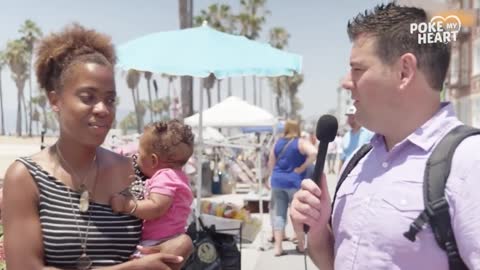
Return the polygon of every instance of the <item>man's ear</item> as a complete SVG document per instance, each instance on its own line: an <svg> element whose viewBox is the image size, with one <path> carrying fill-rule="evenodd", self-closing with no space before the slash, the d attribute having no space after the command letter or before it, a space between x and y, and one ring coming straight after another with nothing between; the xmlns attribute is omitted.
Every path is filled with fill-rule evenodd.
<svg viewBox="0 0 480 270"><path fill-rule="evenodd" d="M401 89L399 90L404 90L412 81L417 71L417 58L411 53L407 53L403 55L402 55L399 60L400 61L399 66L400 64L400 79L401 83L399 87Z"/></svg>
<svg viewBox="0 0 480 270"><path fill-rule="evenodd" d="M57 91L49 91L47 95L49 102L53 111L55 112L59 112L58 101L59 103L59 95Z"/></svg>
<svg viewBox="0 0 480 270"><path fill-rule="evenodd" d="M158 166L159 160L158 156L154 153L151 154L152 164L152 168L156 168Z"/></svg>

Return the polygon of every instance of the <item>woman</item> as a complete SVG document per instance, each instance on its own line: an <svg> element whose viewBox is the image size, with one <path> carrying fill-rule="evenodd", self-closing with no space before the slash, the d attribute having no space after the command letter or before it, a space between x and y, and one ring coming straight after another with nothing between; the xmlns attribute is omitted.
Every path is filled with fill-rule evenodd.
<svg viewBox="0 0 480 270"><path fill-rule="evenodd" d="M298 122L291 120L287 120L285 124L284 133L282 137L278 139L271 151L269 157L269 168L272 173L271 175L272 199L274 203L273 209L274 213L273 221L275 257L287 254L283 251L282 242L285 232L287 212L288 206L292 200L294 193L300 188L301 182L305 177L307 168L315 161L317 151L314 146L306 139L300 138L300 130ZM303 239L303 235L298 235L297 251L304 252Z"/></svg>
<svg viewBox="0 0 480 270"><path fill-rule="evenodd" d="M161 248L145 251L152 254L136 260L127 261L135 250L140 237L142 225L141 220L127 214L115 215L108 204L113 195L129 188L134 171L131 160L100 147L115 119L115 104L116 94L114 78L115 53L109 38L92 30L88 30L78 25L74 25L59 33L48 36L40 44L37 51L36 72L39 85L45 91L53 111L57 114L60 130L58 141L53 145L30 157L17 159L7 170L4 182L3 203L3 215L6 259L9 270L40 269L89 269L93 267L101 269L170 269L167 264L177 265L183 261L181 257L159 253ZM186 258L192 249L191 240L186 236L171 244Z"/></svg>

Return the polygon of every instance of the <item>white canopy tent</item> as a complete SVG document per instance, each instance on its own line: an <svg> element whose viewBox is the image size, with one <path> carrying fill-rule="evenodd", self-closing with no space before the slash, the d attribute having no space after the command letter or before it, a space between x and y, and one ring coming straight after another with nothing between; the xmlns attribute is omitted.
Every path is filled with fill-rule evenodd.
<svg viewBox="0 0 480 270"><path fill-rule="evenodd" d="M277 122L276 118L269 112L259 107L250 104L238 97L234 96L230 96L221 102L216 104L210 108L203 111L203 121L202 125L205 127L231 128L238 127L274 126ZM199 115L198 113L184 119L184 122L189 125L194 127L199 125Z"/></svg>

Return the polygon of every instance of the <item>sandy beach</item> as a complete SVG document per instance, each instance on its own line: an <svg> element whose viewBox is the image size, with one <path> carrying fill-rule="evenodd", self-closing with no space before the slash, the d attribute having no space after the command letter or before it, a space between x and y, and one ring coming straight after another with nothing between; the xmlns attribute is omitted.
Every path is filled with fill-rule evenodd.
<svg viewBox="0 0 480 270"><path fill-rule="evenodd" d="M7 136L0 136L0 179L3 179L6 171L9 165L17 158L23 156L28 156L40 151L41 140L40 136L27 137ZM56 141L57 137L45 137L45 144L50 145Z"/></svg>

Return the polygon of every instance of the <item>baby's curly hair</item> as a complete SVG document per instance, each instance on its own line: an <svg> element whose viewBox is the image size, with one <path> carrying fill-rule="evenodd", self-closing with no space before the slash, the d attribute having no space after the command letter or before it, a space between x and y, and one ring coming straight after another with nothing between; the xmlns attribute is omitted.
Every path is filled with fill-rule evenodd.
<svg viewBox="0 0 480 270"><path fill-rule="evenodd" d="M144 130L144 133L148 134L150 139L147 146L149 150L156 154L162 160L175 165L182 166L185 164L193 153L194 143L194 136L190 126L184 124L175 118L174 120L154 122L146 126Z"/></svg>
<svg viewBox="0 0 480 270"><path fill-rule="evenodd" d="M116 62L116 54L110 37L91 29L87 29L78 24L73 24L68 26L62 31L58 33L53 33L41 40L37 50L37 59L35 65L37 79L41 88L48 92L62 89L64 80L70 68L76 63L83 63L90 62L107 66L114 66Z"/></svg>

